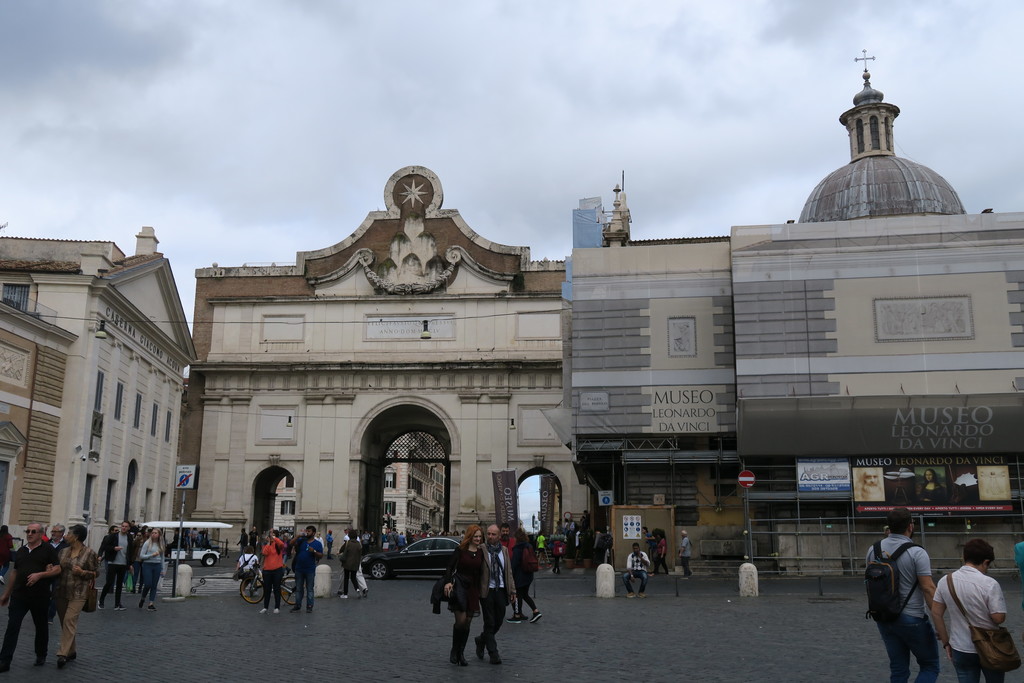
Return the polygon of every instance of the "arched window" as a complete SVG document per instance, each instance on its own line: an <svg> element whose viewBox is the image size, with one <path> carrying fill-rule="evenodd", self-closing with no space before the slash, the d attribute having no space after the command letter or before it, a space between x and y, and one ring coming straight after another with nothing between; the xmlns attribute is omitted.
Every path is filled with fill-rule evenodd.
<svg viewBox="0 0 1024 683"><path fill-rule="evenodd" d="M892 151L891 130L891 122L888 116L884 120L885 133L886 141L886 148L888 151Z"/></svg>
<svg viewBox="0 0 1024 683"><path fill-rule="evenodd" d="M864 130L863 121L859 118L856 123L857 145L857 152L862 153L865 151L864 146Z"/></svg>
<svg viewBox="0 0 1024 683"><path fill-rule="evenodd" d="M880 147L879 124L877 116L871 116L870 121L870 132L872 149L876 150L881 148Z"/></svg>

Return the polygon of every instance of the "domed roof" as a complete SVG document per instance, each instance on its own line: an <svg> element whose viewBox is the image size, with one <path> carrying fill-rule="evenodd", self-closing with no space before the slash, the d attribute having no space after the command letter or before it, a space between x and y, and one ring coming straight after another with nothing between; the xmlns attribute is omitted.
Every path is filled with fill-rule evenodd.
<svg viewBox="0 0 1024 683"><path fill-rule="evenodd" d="M824 178L810 194L800 215L799 222L845 221L860 218L915 214L964 214L965 210L956 192L942 176L923 165L892 155L862 157L836 170Z"/></svg>

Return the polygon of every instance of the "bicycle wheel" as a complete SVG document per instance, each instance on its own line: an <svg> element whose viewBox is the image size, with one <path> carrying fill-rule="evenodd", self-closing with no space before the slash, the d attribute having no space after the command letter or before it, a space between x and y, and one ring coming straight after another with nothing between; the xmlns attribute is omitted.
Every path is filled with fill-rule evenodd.
<svg viewBox="0 0 1024 683"><path fill-rule="evenodd" d="M254 577L256 578L244 579L240 582L239 589L241 597L248 603L253 604L257 604L263 601L264 593L264 586L260 577Z"/></svg>
<svg viewBox="0 0 1024 683"><path fill-rule="evenodd" d="M281 584L280 593L283 600L287 605L291 606L295 604L295 580L294 576L288 576L283 579Z"/></svg>

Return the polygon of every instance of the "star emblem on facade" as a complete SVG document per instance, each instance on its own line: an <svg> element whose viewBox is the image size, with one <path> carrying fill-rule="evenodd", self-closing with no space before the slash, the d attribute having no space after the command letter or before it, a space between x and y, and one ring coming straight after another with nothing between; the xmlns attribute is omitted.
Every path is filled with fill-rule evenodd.
<svg viewBox="0 0 1024 683"><path fill-rule="evenodd" d="M418 185L414 179L410 184L403 185L404 191L400 193L404 198L402 203L410 202L414 207L416 203L423 203L421 196L427 193L424 190L425 185Z"/></svg>

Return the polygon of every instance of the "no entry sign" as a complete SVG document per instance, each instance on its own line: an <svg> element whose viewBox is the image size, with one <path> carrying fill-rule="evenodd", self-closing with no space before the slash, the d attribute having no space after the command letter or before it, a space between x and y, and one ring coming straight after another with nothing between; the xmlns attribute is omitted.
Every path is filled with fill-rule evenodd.
<svg viewBox="0 0 1024 683"><path fill-rule="evenodd" d="M738 477L738 481L739 485L745 488L749 488L753 486L755 482L755 475L750 470L744 470L739 473Z"/></svg>

